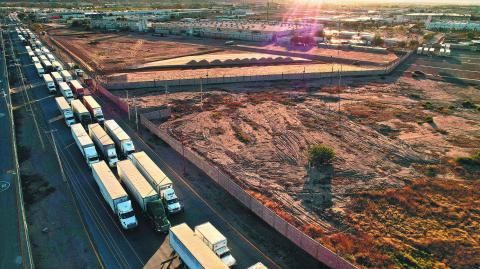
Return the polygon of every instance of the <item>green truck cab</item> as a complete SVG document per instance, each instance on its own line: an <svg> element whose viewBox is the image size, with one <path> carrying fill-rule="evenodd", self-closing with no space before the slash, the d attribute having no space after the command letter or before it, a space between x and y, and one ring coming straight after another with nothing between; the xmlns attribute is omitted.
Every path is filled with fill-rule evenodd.
<svg viewBox="0 0 480 269"><path fill-rule="evenodd" d="M170 227L170 223L166 215L164 208L164 206L161 200L156 200L147 203L147 207L146 214L147 216L150 220L155 231L164 233L168 233Z"/></svg>

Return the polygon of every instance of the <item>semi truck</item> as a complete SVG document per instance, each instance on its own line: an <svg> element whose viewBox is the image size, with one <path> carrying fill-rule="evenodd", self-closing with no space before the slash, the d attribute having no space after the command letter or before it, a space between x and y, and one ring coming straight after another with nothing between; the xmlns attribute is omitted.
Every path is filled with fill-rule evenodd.
<svg viewBox="0 0 480 269"><path fill-rule="evenodd" d="M229 267L235 266L236 262L235 258L231 255L230 251L227 245L227 241L226 237L217 230L209 221L205 223L200 225L195 226L195 233L209 249L210 249L221 259L223 263Z"/></svg>
<svg viewBox="0 0 480 269"><path fill-rule="evenodd" d="M115 149L115 145L113 141L104 130L98 123L88 125L88 131L91 138L99 149L104 158L108 163L110 167L115 167L118 160L117 154Z"/></svg>
<svg viewBox="0 0 480 269"><path fill-rule="evenodd" d="M73 80L73 78L70 73L66 70L61 71L60 73L62 76L65 82L69 82Z"/></svg>
<svg viewBox="0 0 480 269"><path fill-rule="evenodd" d="M62 95L67 101L69 103L74 100L74 97L72 92L70 88L66 82L59 82L59 88L60 92Z"/></svg>
<svg viewBox="0 0 480 269"><path fill-rule="evenodd" d="M98 155L92 140L90 138L83 127L81 123L75 123L77 124L73 124L69 127L71 128L72 135L78 147L85 159L87 164L90 166L91 164L99 162L99 160Z"/></svg>
<svg viewBox="0 0 480 269"><path fill-rule="evenodd" d="M100 106L92 96L84 96L83 101L84 104L91 114L91 115L95 122L102 123L104 122L104 118L101 106Z"/></svg>
<svg viewBox="0 0 480 269"><path fill-rule="evenodd" d="M122 156L127 157L131 154L135 152L134 144L133 143L131 139L125 131L113 120L105 120L104 125L105 131L109 134L114 141L116 145L117 149L117 152L121 154Z"/></svg>
<svg viewBox="0 0 480 269"><path fill-rule="evenodd" d="M38 57L34 57L36 56L32 57L30 58L32 58L32 62L35 64L38 64L36 63L40 64L40 59L39 61Z"/></svg>
<svg viewBox="0 0 480 269"><path fill-rule="evenodd" d="M132 204L126 192L111 170L104 161L100 161L91 165L93 176L105 201L109 206L114 214L118 217L120 224L124 230L133 229L139 225L133 210Z"/></svg>
<svg viewBox="0 0 480 269"><path fill-rule="evenodd" d="M68 82L73 92L77 97L81 97L84 96L84 89L80 82L77 81L79 80L72 80Z"/></svg>
<svg viewBox="0 0 480 269"><path fill-rule="evenodd" d="M53 70L57 71L58 72L64 71L62 70L64 69L61 63L57 61L52 61L51 64L52 62L52 66Z"/></svg>
<svg viewBox="0 0 480 269"><path fill-rule="evenodd" d="M80 100L76 99L74 100L72 100L71 104L75 117L77 121L85 126L87 126L92 123L92 120L89 112L85 107Z"/></svg>
<svg viewBox="0 0 480 269"><path fill-rule="evenodd" d="M50 74L43 74L43 78L46 85L48 89L49 93L54 93L56 92L56 88L55 83Z"/></svg>
<svg viewBox="0 0 480 269"><path fill-rule="evenodd" d="M131 153L130 158L136 167L142 174L147 180L154 189L159 193L162 200L169 214L177 213L181 211L182 207L179 201L173 188L172 182L168 176L158 167L144 151L140 151L142 152Z"/></svg>
<svg viewBox="0 0 480 269"><path fill-rule="evenodd" d="M142 210L151 223L154 230L158 232L168 233L170 227L170 223L166 216L162 202L159 199L159 195L150 185L129 159L117 162L117 170L119 177Z"/></svg>
<svg viewBox="0 0 480 269"><path fill-rule="evenodd" d="M185 265L190 269L228 269L228 268L213 251L208 248L187 224L183 223L170 228L169 240L170 247L174 250Z"/></svg>
<svg viewBox="0 0 480 269"><path fill-rule="evenodd" d="M63 77L59 74L61 73L55 72L51 72L50 74L52 77L56 85L59 85L60 82L63 82Z"/></svg>
<svg viewBox="0 0 480 269"><path fill-rule="evenodd" d="M62 96L60 97L55 98L57 105L61 113L62 114L67 125L68 126L69 126L76 123L75 120L73 112L71 108L66 99Z"/></svg>
<svg viewBox="0 0 480 269"><path fill-rule="evenodd" d="M52 55L54 54L49 53L47 54L46 55L46 56L48 59L49 60L52 62L56 60L54 56Z"/></svg>
<svg viewBox="0 0 480 269"><path fill-rule="evenodd" d="M53 69L51 62L47 60L48 61L43 61L41 60L43 66L46 72L48 73L54 70Z"/></svg>
<svg viewBox="0 0 480 269"><path fill-rule="evenodd" d="M35 63L35 67L38 75L40 76L38 77L43 77L43 73L44 75L45 73L44 69L41 63Z"/></svg>

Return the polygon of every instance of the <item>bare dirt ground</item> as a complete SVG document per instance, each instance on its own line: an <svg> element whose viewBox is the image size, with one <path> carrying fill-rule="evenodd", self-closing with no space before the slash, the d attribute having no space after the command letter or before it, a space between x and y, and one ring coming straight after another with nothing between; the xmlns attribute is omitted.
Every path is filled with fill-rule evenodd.
<svg viewBox="0 0 480 269"><path fill-rule="evenodd" d="M138 94L135 102L146 109L169 103L173 110L172 117L160 126L235 177L239 184L287 220L355 264L367 267L439 268L444 267L469 268L480 266L480 188L478 162L462 162L455 158L472 154L480 149L480 90L471 86L458 86L444 82L428 80L417 80L404 76L392 83L366 83L356 80L351 86L337 87L292 87L288 84L265 87L259 92L226 92L220 89L202 94L203 106L198 92L171 93L167 96L154 93ZM337 153L332 165L319 168L309 168L306 152L309 146L320 143L331 146Z"/></svg>
<svg viewBox="0 0 480 269"><path fill-rule="evenodd" d="M398 58L394 53L383 54L375 53L363 52L351 50L340 50L324 48L313 47L309 49L301 50L300 48L294 49L281 46L273 45L267 45L260 48L270 50L273 52L277 51L280 52L292 52L303 53L309 55L316 55L320 56L331 57L341 59L354 59L360 61L366 61L374 63L386 64ZM248 47L256 48L258 46L248 45Z"/></svg>
<svg viewBox="0 0 480 269"><path fill-rule="evenodd" d="M106 71L111 70L124 69L131 66L149 62L190 55L198 53L206 53L216 51L215 48L202 45L183 43L171 41L151 40L140 35L135 35L111 33L106 34L96 33L80 33L77 35L71 35L76 32L65 29L60 30L52 30L48 33L63 45L67 47L83 59L93 63L93 68Z"/></svg>

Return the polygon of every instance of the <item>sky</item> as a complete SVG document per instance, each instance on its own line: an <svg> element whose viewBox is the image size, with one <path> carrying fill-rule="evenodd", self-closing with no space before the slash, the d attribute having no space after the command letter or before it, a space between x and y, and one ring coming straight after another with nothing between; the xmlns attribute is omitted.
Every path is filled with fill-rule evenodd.
<svg viewBox="0 0 480 269"><path fill-rule="evenodd" d="M480 0L325 0L325 2L334 2L338 3L340 2L361 3L373 3L375 4L386 3L411 4L416 4L420 5L425 4L448 4L469 5L473 5L477 4L480 5Z"/></svg>

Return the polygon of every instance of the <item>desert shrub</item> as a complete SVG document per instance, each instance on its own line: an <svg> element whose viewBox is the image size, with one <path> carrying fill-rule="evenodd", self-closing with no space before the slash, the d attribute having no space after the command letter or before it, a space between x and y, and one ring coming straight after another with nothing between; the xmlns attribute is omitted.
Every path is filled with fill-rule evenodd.
<svg viewBox="0 0 480 269"><path fill-rule="evenodd" d="M425 118L425 122L428 123L433 123L434 121L432 116L428 116Z"/></svg>
<svg viewBox="0 0 480 269"><path fill-rule="evenodd" d="M432 103L427 101L427 103L426 101L423 105L424 108L429 110L433 109L433 104Z"/></svg>
<svg viewBox="0 0 480 269"><path fill-rule="evenodd" d="M471 155L472 156L461 157L457 157L455 160L457 163L465 165L480 165L480 151L477 151L477 152Z"/></svg>
<svg viewBox="0 0 480 269"><path fill-rule="evenodd" d="M313 223L308 223L310 224L305 224L303 228L304 233L305 233L310 236L310 237L315 238L322 236L324 234L324 230L318 225Z"/></svg>
<svg viewBox="0 0 480 269"><path fill-rule="evenodd" d="M469 101L465 101L461 103L463 104L462 105L464 108L471 109L475 108L476 106L473 102Z"/></svg>
<svg viewBox="0 0 480 269"><path fill-rule="evenodd" d="M322 144L318 144L313 146L308 149L308 158L310 163L315 166L320 166L331 163L331 162L335 156L335 152L334 149L328 146Z"/></svg>

